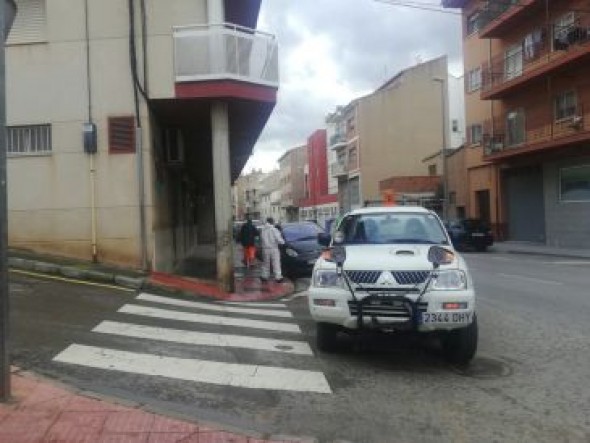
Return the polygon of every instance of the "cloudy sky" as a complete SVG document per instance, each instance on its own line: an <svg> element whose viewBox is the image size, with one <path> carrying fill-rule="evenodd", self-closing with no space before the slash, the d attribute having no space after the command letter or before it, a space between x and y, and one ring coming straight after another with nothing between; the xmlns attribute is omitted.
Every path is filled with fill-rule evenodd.
<svg viewBox="0 0 590 443"><path fill-rule="evenodd" d="M459 16L385 4L374 0L263 0L258 29L274 33L279 41L281 81L277 105L262 134L246 167L247 171L255 167L270 170L276 166L277 159L288 149L305 143L309 135L316 129L324 127L324 117L338 105L344 105L356 97L370 92L401 70L415 63L448 54L450 71L456 75L462 74L461 47L461 25ZM414 3L441 4L436 0L414 0Z"/></svg>

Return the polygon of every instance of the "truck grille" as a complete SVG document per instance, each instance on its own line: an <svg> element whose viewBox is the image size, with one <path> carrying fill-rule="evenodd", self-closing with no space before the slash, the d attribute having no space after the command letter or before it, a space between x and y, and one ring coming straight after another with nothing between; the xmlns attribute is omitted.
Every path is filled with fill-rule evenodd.
<svg viewBox="0 0 590 443"><path fill-rule="evenodd" d="M414 285L424 283L428 277L430 271L390 271L399 285ZM383 271L360 271L357 270L353 271L347 271L347 275L352 282L356 284L367 285L372 285L377 282Z"/></svg>
<svg viewBox="0 0 590 443"><path fill-rule="evenodd" d="M375 284L381 275L382 271L347 271L347 275L350 279L350 280L356 284Z"/></svg>
<svg viewBox="0 0 590 443"><path fill-rule="evenodd" d="M391 271L398 284L405 285L412 285L424 283L428 277L430 271Z"/></svg>
<svg viewBox="0 0 590 443"><path fill-rule="evenodd" d="M402 320L408 320L410 316L408 311L401 301L383 298L373 300L374 303L364 304L363 309L363 315L368 317L377 316L375 317L394 318ZM355 300L347 302L352 316L356 316L358 313L358 304ZM423 302L419 304L419 312L426 312L427 308L427 302Z"/></svg>

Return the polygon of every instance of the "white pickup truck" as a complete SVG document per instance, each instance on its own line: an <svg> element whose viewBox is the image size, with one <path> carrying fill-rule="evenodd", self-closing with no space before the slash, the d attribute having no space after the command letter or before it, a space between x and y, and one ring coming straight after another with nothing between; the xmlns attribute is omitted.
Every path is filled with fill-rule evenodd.
<svg viewBox="0 0 590 443"><path fill-rule="evenodd" d="M436 332L440 336L445 355L452 363L467 364L475 355L478 337L474 287L465 261L454 249L442 222L435 213L421 207L391 206L366 208L354 210L343 217L332 236L320 236L320 242L328 248L315 265L308 298L311 316L317 323L317 345L320 350L328 352L336 349L338 332L359 333L368 330L396 333L401 331L416 333Z"/></svg>

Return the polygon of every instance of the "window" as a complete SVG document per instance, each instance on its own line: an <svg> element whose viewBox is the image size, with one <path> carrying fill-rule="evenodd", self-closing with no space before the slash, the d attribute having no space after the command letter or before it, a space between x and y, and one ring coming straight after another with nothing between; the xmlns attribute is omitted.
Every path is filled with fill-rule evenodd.
<svg viewBox="0 0 590 443"><path fill-rule="evenodd" d="M481 66L470 71L467 76L467 92L470 93L481 89L482 79L482 73Z"/></svg>
<svg viewBox="0 0 590 443"><path fill-rule="evenodd" d="M519 45L515 45L508 49L505 54L505 80L509 80L517 77L522 75L523 65L523 47L520 43Z"/></svg>
<svg viewBox="0 0 590 443"><path fill-rule="evenodd" d="M455 133L459 132L459 123L457 119L453 119L452 122L452 132Z"/></svg>
<svg viewBox="0 0 590 443"><path fill-rule="evenodd" d="M17 13L11 30L6 42L8 45L15 44L28 44L32 43L45 42L47 38L46 35L47 26L46 21L46 9L45 0L17 0Z"/></svg>
<svg viewBox="0 0 590 443"><path fill-rule="evenodd" d="M479 10L470 15L467 19L467 35L471 35L479 31L481 22L480 19L481 15Z"/></svg>
<svg viewBox="0 0 590 443"><path fill-rule="evenodd" d="M555 120L559 121L560 120L567 119L575 116L577 112L577 97L575 91L568 91L563 93L559 94L555 97Z"/></svg>
<svg viewBox="0 0 590 443"><path fill-rule="evenodd" d="M510 146L521 144L525 142L525 117L523 109L508 112L506 121L507 125L507 145Z"/></svg>
<svg viewBox="0 0 590 443"><path fill-rule="evenodd" d="M574 12L568 12L562 16L557 20L554 25L554 49L557 50L567 49L570 43L570 33L575 23L575 16Z"/></svg>
<svg viewBox="0 0 590 443"><path fill-rule="evenodd" d="M52 140L51 125L44 125L16 126L6 128L7 154L21 155L42 154L51 153L52 149Z"/></svg>
<svg viewBox="0 0 590 443"><path fill-rule="evenodd" d="M437 168L436 164L432 165L429 165L428 167L429 175L432 176L436 176L437 174Z"/></svg>
<svg viewBox="0 0 590 443"><path fill-rule="evenodd" d="M567 202L590 202L590 164L581 166L566 168L562 168L560 171L560 201Z"/></svg>
<svg viewBox="0 0 590 443"><path fill-rule="evenodd" d="M483 135L483 128L482 124L474 124L469 127L468 134L470 144L477 145L477 144L481 144Z"/></svg>
<svg viewBox="0 0 590 443"><path fill-rule="evenodd" d="M358 169L359 165L358 164L358 158L357 147L355 146L350 148L349 152L348 157L349 170L353 170Z"/></svg>
<svg viewBox="0 0 590 443"><path fill-rule="evenodd" d="M135 152L135 117L109 117L108 122L109 148L109 153L131 153Z"/></svg>

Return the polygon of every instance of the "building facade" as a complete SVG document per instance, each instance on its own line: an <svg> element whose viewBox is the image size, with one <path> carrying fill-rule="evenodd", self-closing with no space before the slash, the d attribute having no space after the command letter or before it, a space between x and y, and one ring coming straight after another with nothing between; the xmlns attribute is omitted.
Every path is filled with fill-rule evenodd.
<svg viewBox="0 0 590 443"><path fill-rule="evenodd" d="M276 170L268 173L263 176L260 194L261 202L260 209L261 207L261 215L260 220L265 220L271 217L279 222L281 214L281 202L280 179L280 170Z"/></svg>
<svg viewBox="0 0 590 443"><path fill-rule="evenodd" d="M464 48L468 95L466 109L472 127L470 143L475 148L467 150L465 162L468 170L469 193L467 197L468 214L485 218L488 214L501 236L512 240L541 242L552 246L571 247L590 247L590 233L586 225L590 215L590 112L587 104L590 99L590 33L590 14L584 1L566 1L556 2L533 0L517 3L446 0L445 6L463 8Z"/></svg>
<svg viewBox="0 0 590 443"><path fill-rule="evenodd" d="M304 198L299 202L300 212L299 216L300 220L313 220L324 227L327 221L336 217L338 213L338 198L337 194L330 194L328 166L327 137L327 131L323 129L315 131L308 139L307 148L307 162L305 170L306 174L304 180Z"/></svg>
<svg viewBox="0 0 590 443"><path fill-rule="evenodd" d="M233 187L235 191L236 199L236 212L234 216L236 220L245 220L248 216L252 219L261 219L263 208L262 196L266 175L260 170L254 170L248 173L240 175L236 180Z"/></svg>
<svg viewBox="0 0 590 443"><path fill-rule="evenodd" d="M187 0L153 1L17 0L19 11L7 44L7 94L9 205L9 240L12 247L168 272L176 271L196 246L212 251L217 276L227 279L230 274L231 236L231 181L238 176L274 106L278 84L277 44L273 36L255 30L261 0Z"/></svg>
<svg viewBox="0 0 590 443"><path fill-rule="evenodd" d="M339 200L343 212L359 206L366 201L382 200L382 182L400 177L422 177L430 174L422 159L445 147L449 149L460 147L464 140L464 128L463 89L459 86L461 79L448 75L446 56L414 66L402 71L371 94L353 101L347 106L339 109L328 117L328 124L334 127L334 134L330 140L330 148L336 152L337 161L331 168L331 175L339 179ZM397 183L408 183L404 179Z"/></svg>
<svg viewBox="0 0 590 443"><path fill-rule="evenodd" d="M299 202L305 198L305 169L307 162L307 146L303 145L289 150L278 160L279 164L279 180L281 196L281 214L280 221L285 222L299 221Z"/></svg>

